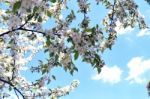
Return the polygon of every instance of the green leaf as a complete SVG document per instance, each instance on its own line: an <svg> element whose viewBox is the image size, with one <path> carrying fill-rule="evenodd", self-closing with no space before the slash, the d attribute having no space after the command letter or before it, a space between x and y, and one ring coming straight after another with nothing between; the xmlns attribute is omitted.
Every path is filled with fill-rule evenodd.
<svg viewBox="0 0 150 99"><path fill-rule="evenodd" d="M13 6L13 12L15 12L19 9L21 5L21 1L17 1Z"/></svg>
<svg viewBox="0 0 150 99"><path fill-rule="evenodd" d="M77 73L78 72L78 68L76 67L74 67L74 69Z"/></svg>
<svg viewBox="0 0 150 99"><path fill-rule="evenodd" d="M46 45L49 46L50 46L51 43L50 38L51 37L47 36L46 41Z"/></svg>
<svg viewBox="0 0 150 99"><path fill-rule="evenodd" d="M33 14L34 13L40 8L36 6L35 6L33 10Z"/></svg>
<svg viewBox="0 0 150 99"><path fill-rule="evenodd" d="M9 91L12 91L12 87L10 85L9 87Z"/></svg>
<svg viewBox="0 0 150 99"><path fill-rule="evenodd" d="M50 17L52 16L52 13L50 11L46 11L46 15Z"/></svg>
<svg viewBox="0 0 150 99"><path fill-rule="evenodd" d="M11 39L9 42L9 44L12 44L14 41L14 39Z"/></svg>
<svg viewBox="0 0 150 99"><path fill-rule="evenodd" d="M101 68L97 68L98 74L101 72Z"/></svg>
<svg viewBox="0 0 150 99"><path fill-rule="evenodd" d="M38 60L41 65L43 64L43 61L42 60Z"/></svg>
<svg viewBox="0 0 150 99"><path fill-rule="evenodd" d="M70 36L67 40L67 42L72 42L73 41L71 37Z"/></svg>
<svg viewBox="0 0 150 99"><path fill-rule="evenodd" d="M56 54L55 57L55 62L57 62L59 57L60 56Z"/></svg>
<svg viewBox="0 0 150 99"><path fill-rule="evenodd" d="M39 16L38 21L38 22L42 22L42 20L43 20L41 16Z"/></svg>
<svg viewBox="0 0 150 99"><path fill-rule="evenodd" d="M47 84L50 84L51 80L52 79L48 79Z"/></svg>
<svg viewBox="0 0 150 99"><path fill-rule="evenodd" d="M95 54L95 58L99 63L100 61L100 56L97 54Z"/></svg>
<svg viewBox="0 0 150 99"><path fill-rule="evenodd" d="M47 71L47 69L43 69L42 71L42 75L46 73Z"/></svg>
<svg viewBox="0 0 150 99"><path fill-rule="evenodd" d="M74 59L77 60L79 55L78 51L74 51Z"/></svg>
<svg viewBox="0 0 150 99"><path fill-rule="evenodd" d="M9 14L10 13L12 12L9 10L8 9L5 13Z"/></svg>
<svg viewBox="0 0 150 99"><path fill-rule="evenodd" d="M52 57L54 56L54 53L50 53L49 56Z"/></svg>
<svg viewBox="0 0 150 99"><path fill-rule="evenodd" d="M45 49L44 52L45 53L49 51L49 49Z"/></svg>
<svg viewBox="0 0 150 99"><path fill-rule="evenodd" d="M56 79L56 78L53 74L52 77L55 81Z"/></svg>
<svg viewBox="0 0 150 99"><path fill-rule="evenodd" d="M84 30L86 31L84 32L92 32L92 29L88 28Z"/></svg>
<svg viewBox="0 0 150 99"><path fill-rule="evenodd" d="M49 0L53 3L55 3L57 1L55 0Z"/></svg>
<svg viewBox="0 0 150 99"><path fill-rule="evenodd" d="M6 20L10 19L6 16L2 16L4 15L0 16L5 20Z"/></svg>
<svg viewBox="0 0 150 99"><path fill-rule="evenodd" d="M49 72L48 64L41 64L42 66L42 71L41 69L42 75Z"/></svg>
<svg viewBox="0 0 150 99"><path fill-rule="evenodd" d="M9 1L5 1L5 4L8 5L11 3Z"/></svg>
<svg viewBox="0 0 150 99"><path fill-rule="evenodd" d="M70 73L73 77L74 70L70 70Z"/></svg>

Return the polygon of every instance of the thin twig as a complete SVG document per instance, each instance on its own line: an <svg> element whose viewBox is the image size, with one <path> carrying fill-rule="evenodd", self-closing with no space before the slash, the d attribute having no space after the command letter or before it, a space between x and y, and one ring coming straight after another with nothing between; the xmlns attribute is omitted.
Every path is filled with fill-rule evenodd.
<svg viewBox="0 0 150 99"><path fill-rule="evenodd" d="M14 91L15 93L18 99L19 99L19 97L15 89Z"/></svg>

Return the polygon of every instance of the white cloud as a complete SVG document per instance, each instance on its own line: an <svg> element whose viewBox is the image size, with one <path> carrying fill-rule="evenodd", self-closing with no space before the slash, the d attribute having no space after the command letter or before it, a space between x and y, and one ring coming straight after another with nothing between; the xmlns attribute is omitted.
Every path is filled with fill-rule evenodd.
<svg viewBox="0 0 150 99"><path fill-rule="evenodd" d="M110 67L106 66L105 65L102 69L101 73L99 74L94 75L92 78L94 80L102 80L103 82L107 82L113 84L120 82L121 78L122 70L117 66Z"/></svg>
<svg viewBox="0 0 150 99"><path fill-rule="evenodd" d="M150 30L148 29L144 29L140 31L137 35L139 37L146 36L150 36Z"/></svg>
<svg viewBox="0 0 150 99"><path fill-rule="evenodd" d="M146 79L142 77L149 69L150 71L150 59L145 60L144 61L142 57L135 57L131 59L127 65L129 69L129 74L127 78L125 79L128 80L132 83L143 83Z"/></svg>
<svg viewBox="0 0 150 99"><path fill-rule="evenodd" d="M123 28L123 24L118 21L117 20L116 25L117 25L115 29L118 35L121 35L129 33L134 30L134 29L129 26L125 28Z"/></svg>

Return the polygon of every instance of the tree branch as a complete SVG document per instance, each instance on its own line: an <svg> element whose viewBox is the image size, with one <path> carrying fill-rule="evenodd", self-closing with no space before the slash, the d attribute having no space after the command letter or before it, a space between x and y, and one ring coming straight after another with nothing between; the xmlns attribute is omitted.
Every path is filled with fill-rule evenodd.
<svg viewBox="0 0 150 99"><path fill-rule="evenodd" d="M0 81L6 83L11 86L12 86L14 90L18 92L22 97L24 99L25 99L25 97L19 89L15 87L12 83L5 80L1 78L0 77Z"/></svg>
<svg viewBox="0 0 150 99"><path fill-rule="evenodd" d="M45 37L46 33L41 31L29 29L23 28L19 28L18 30L28 31L33 32L39 33L44 35Z"/></svg>
<svg viewBox="0 0 150 99"><path fill-rule="evenodd" d="M34 15L34 12L33 15L32 15L26 20L24 21L26 22L19 27L15 29L13 29L10 31L5 32L1 34L0 33L0 37L10 33L11 32L13 32L19 29L19 28L23 28L28 22L28 21L32 19Z"/></svg>
<svg viewBox="0 0 150 99"><path fill-rule="evenodd" d="M14 90L14 91L18 99L19 99L19 97L15 89Z"/></svg>
<svg viewBox="0 0 150 99"><path fill-rule="evenodd" d="M19 30L27 31L39 33L44 35L42 36L46 36L48 34L46 33L41 31L29 29L23 28L19 28ZM54 33L54 35L56 35L60 37L61 35L62 34Z"/></svg>

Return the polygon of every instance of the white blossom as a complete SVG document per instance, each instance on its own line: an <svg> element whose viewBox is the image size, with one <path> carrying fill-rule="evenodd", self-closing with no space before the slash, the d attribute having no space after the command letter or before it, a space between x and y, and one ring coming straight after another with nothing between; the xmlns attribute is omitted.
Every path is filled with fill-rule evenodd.
<svg viewBox="0 0 150 99"><path fill-rule="evenodd" d="M17 16L13 16L15 15L11 16L10 17L8 21L8 26L10 31L11 30L15 28L16 28L21 25L21 19Z"/></svg>

